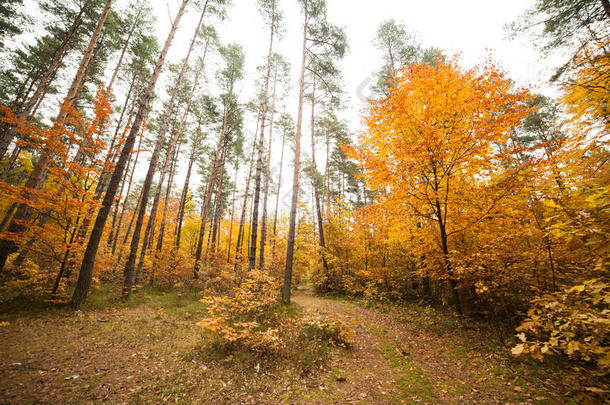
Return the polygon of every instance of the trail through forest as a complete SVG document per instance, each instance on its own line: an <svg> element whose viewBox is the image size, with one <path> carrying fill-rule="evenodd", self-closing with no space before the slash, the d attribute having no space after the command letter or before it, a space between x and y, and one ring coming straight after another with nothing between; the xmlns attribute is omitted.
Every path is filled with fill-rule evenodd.
<svg viewBox="0 0 610 405"><path fill-rule="evenodd" d="M0 393L1 403L158 403L162 402L197 403L268 404L357 403L366 404L439 403L566 403L576 377L533 362L522 362L511 359L507 349L500 348L496 339L475 327L467 328L453 315L416 304L389 311L366 308L356 302L320 297L300 290L294 298L301 313L321 312L329 316L343 319L354 331L352 347L316 352L319 358L312 358L310 363L292 364L289 359L250 356L241 352L216 357L202 351L203 336L195 323L203 317L206 311L197 294L184 291L180 293L144 289L135 293L131 303L107 302L108 290L94 293L90 304L74 316L67 316L63 309L15 315L0 330Z"/></svg>

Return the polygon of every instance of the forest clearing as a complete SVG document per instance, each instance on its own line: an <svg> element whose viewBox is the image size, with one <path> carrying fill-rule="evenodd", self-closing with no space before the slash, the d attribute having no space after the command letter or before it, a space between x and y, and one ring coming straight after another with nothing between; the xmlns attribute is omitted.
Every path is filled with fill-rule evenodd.
<svg viewBox="0 0 610 405"><path fill-rule="evenodd" d="M3 0L0 11L0 404L41 403L446 404L610 404L610 0L519 0L497 3L477 0L464 6L445 0L440 14L432 3L385 0L374 6L346 0Z"/></svg>

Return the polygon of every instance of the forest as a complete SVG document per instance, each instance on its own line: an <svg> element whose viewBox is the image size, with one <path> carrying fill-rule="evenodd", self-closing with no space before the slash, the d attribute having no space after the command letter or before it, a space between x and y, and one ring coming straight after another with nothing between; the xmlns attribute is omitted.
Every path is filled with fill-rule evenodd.
<svg viewBox="0 0 610 405"><path fill-rule="evenodd" d="M350 38L345 26L333 21L330 0L1 0L0 19L0 403L50 403L429 404L599 404L610 402L610 0L533 0L502 28L507 38L529 43L551 73L517 81L491 51L474 63L453 50L429 45L396 14L378 22L366 46ZM370 47L377 53L367 56L377 66L361 104L350 96L345 71L349 57ZM231 19L241 10L256 10L245 27ZM255 28L264 40L248 41Z"/></svg>

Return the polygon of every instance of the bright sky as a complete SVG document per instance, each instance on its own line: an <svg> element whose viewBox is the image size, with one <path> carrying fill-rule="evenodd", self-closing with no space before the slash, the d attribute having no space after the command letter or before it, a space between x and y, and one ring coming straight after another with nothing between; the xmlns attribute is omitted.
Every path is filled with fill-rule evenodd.
<svg viewBox="0 0 610 405"><path fill-rule="evenodd" d="M490 51L496 61L507 70L512 78L522 85L535 85L538 89L549 76L549 64L543 60L526 37L513 41L507 39L503 26L514 20L533 4L535 0L513 0L509 1L487 0L442 0L432 1L410 0L328 0L328 20L346 30L350 48L349 53L341 63L349 108L345 113L345 118L349 119L352 129L359 129L359 112L368 93L368 85L381 64L380 55L371 43L381 21L391 18L405 24L417 37L425 47L433 46L444 50L449 54L460 53L466 66L485 60ZM233 0L227 19L219 28L222 42L235 42L241 44L247 53L246 64L247 77L244 81L244 97L248 98L253 95L252 82L256 67L264 62L268 44L268 32L258 11L256 0ZM276 49L292 63L293 94L297 88L300 62L302 16L296 0L279 0L280 7L284 11L286 32ZM192 26L197 17L192 9L184 19L170 58L180 58L185 54ZM169 27L169 17L165 8L159 8L159 34L161 43ZM288 112L296 114L296 97L289 97ZM170 8L177 9L177 0L170 0Z"/></svg>
<svg viewBox="0 0 610 405"><path fill-rule="evenodd" d="M372 44L379 24L386 19L394 18L397 22L405 24L424 46L440 48L450 55L460 53L465 67L484 61L490 53L518 85L530 85L536 90L552 95L555 91L546 84L554 65L538 53L527 36L512 40L506 39L505 24L511 22L533 5L535 0L512 0L508 1L490 0L440 0L432 1L410 0L328 0L328 21L345 29L349 44L349 52L341 63L348 108L339 115L347 120L353 133L360 130L360 112L370 92L369 87L381 65L381 56ZM226 21L215 24L223 44L234 42L242 45L246 53L246 76L239 86L240 101L245 103L253 98L257 66L264 64L268 45L268 29L258 11L256 0L233 0ZM275 47L275 51L282 54L292 65L291 94L286 98L285 106L279 108L296 117L298 80L300 61L302 22L301 10L296 0L277 0L284 13L285 33ZM169 62L178 63L185 55L200 12L191 5L183 19L168 57ZM160 45L164 44L173 17L180 4L180 0L150 0L158 19L156 32ZM207 79L203 92L217 93L213 82L218 61L217 57L208 58ZM249 152L255 126L254 117L247 114L244 126L246 138L246 154ZM290 167L285 165L282 204L290 200ZM279 159L279 146L276 141L273 150L272 170L277 174ZM167 83L167 74L163 74L157 86L157 93L162 95ZM114 6L118 11L128 6L130 0L115 0ZM309 136L303 138L303 154L310 155ZM183 159L176 182L182 181L186 167ZM143 178L147 164L144 159L138 171ZM196 176L191 184L193 191L201 180ZM319 169L323 170L324 162L319 162ZM292 157L286 156L285 161L292 162Z"/></svg>
<svg viewBox="0 0 610 405"><path fill-rule="evenodd" d="M485 60L490 53L519 85L530 85L542 92L553 93L546 83L551 71L551 64L536 51L527 37L509 40L503 26L514 20L533 4L534 0L495 1L491 0L442 0L432 1L410 0L377 0L373 2L365 0L328 0L328 20L346 30L350 51L341 63L344 79L344 89L348 99L348 108L341 114L354 132L360 130L360 112L370 91L368 86L374 79L374 74L381 66L380 54L371 43L382 20L393 18L408 27L425 47L433 46L442 49L449 55L459 53L466 67ZM241 85L241 101L245 102L253 98L256 67L264 63L268 45L268 31L257 9L257 0L233 0L227 19L217 27L223 43L235 42L241 44L246 52L246 76ZM300 62L302 19L300 8L296 0L279 0L279 6L284 12L285 34L274 49L289 60L292 65L292 92L286 100L285 111L296 117L297 107L296 95ZM192 8L184 18L169 57L171 61L176 62L185 55L197 15ZM158 34L160 43L164 41L169 28L168 6L173 17L179 4L178 0L170 0L167 6L164 1L156 0L164 5L155 9L159 14ZM245 127L247 140L251 138L254 127L253 117L247 117ZM290 186L284 181L282 201L288 203ZM303 139L304 154L310 155L309 136ZM273 149L275 164L279 161L279 145L275 145ZM291 169L284 167L285 178L291 178Z"/></svg>

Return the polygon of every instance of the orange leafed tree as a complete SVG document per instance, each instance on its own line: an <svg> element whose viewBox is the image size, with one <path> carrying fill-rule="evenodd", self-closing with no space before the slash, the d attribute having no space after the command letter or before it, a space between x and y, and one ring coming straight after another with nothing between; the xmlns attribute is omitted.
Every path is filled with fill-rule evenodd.
<svg viewBox="0 0 610 405"><path fill-rule="evenodd" d="M19 233L8 228L0 232L0 238L13 242L20 253L14 255L11 266L0 278L4 288L0 295L25 286L46 290L52 282L52 272L58 263L60 268L52 293L57 292L61 277L69 270L66 266L78 258L80 246L76 239L86 214L94 210L98 205L91 195L104 166L111 164L98 158L105 155L107 131L112 111L105 91L100 88L93 102L93 118L88 118L74 108L66 104L62 106L67 116L62 123L48 128L40 128L16 116L10 109L2 107L3 121L13 125L22 138L18 146L26 146L36 151L46 150L53 154L54 158L44 185L39 191L24 186L0 182L0 198L9 205L26 204L33 210L35 220L20 223ZM31 265L21 265L28 253L37 259L32 261L43 266L47 273L34 271ZM82 148L85 152L84 157L76 161L73 152Z"/></svg>
<svg viewBox="0 0 610 405"><path fill-rule="evenodd" d="M410 222L407 227L414 235L429 237L428 243L420 244L427 269L438 272L441 279L448 279L452 289L457 311L461 312L458 291L460 278L451 259L455 236L494 215L502 200L511 193L518 183L519 173L522 167L512 160L510 150L510 133L532 110L527 101L532 97L527 89L515 88L507 77L491 62L466 70L459 67L457 60L438 60L433 66L422 63L405 66L394 79L386 97L371 101L364 114L365 131L360 134L359 146L350 149L351 156L359 161L369 187L378 194L378 201L387 211L401 220Z"/></svg>

